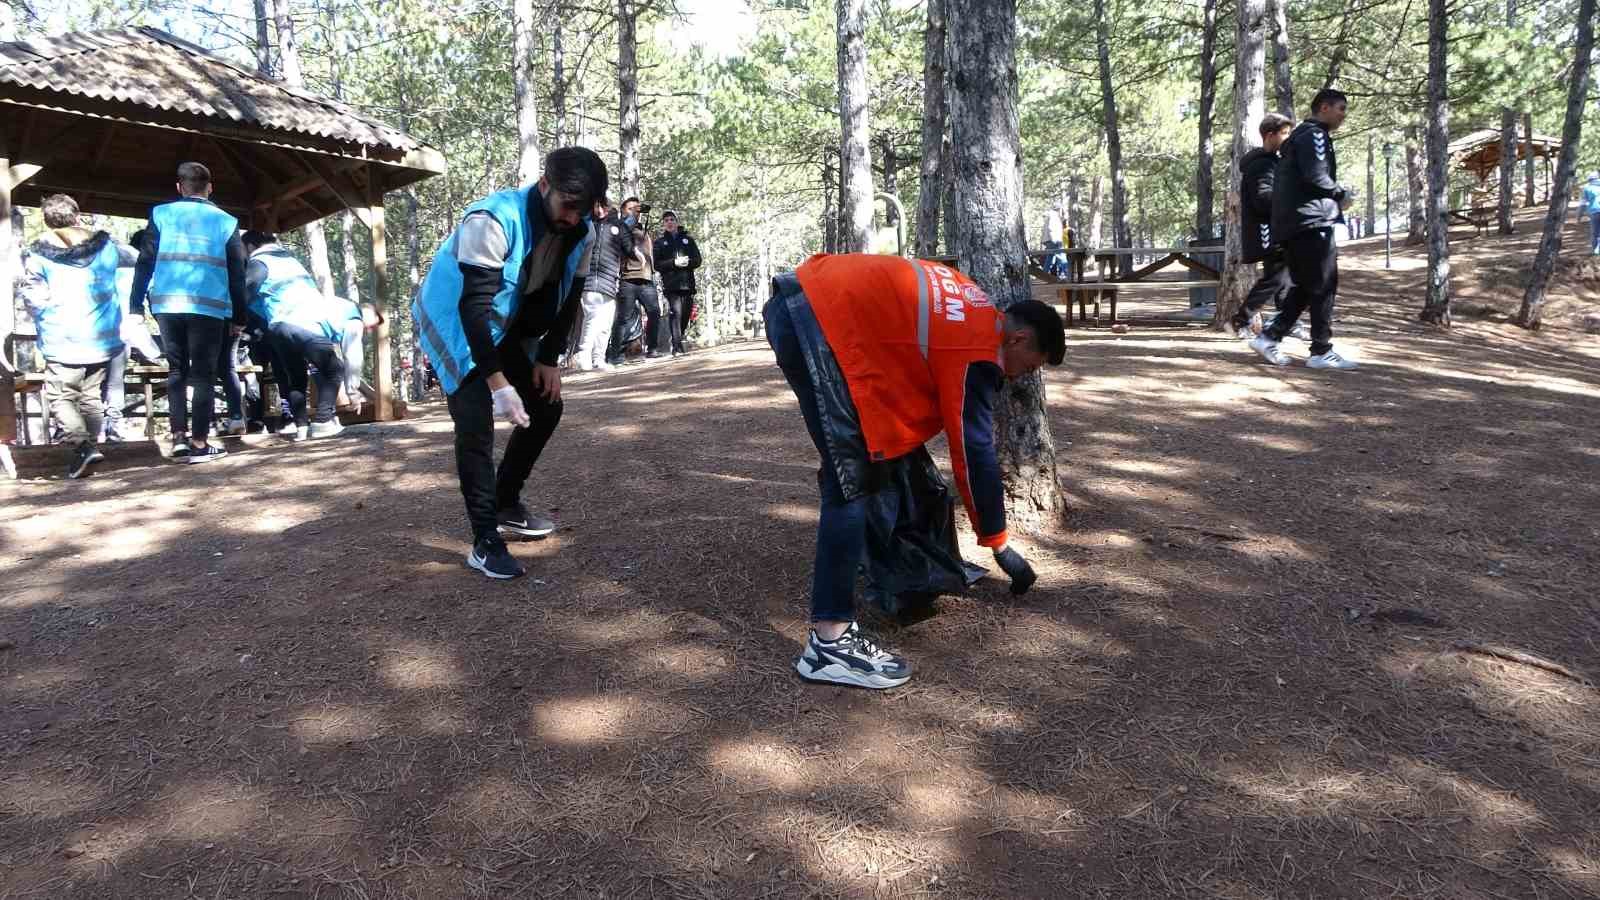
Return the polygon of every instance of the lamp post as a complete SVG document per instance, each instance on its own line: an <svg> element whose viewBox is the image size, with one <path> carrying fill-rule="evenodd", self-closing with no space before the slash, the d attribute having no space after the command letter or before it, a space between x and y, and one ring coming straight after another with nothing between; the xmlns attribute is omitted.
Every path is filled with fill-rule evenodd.
<svg viewBox="0 0 1600 900"><path fill-rule="evenodd" d="M1392 213L1391 206L1391 177L1392 161L1395 149L1393 144L1387 142L1383 145L1382 152L1385 164L1385 269L1392 269L1391 254Z"/></svg>

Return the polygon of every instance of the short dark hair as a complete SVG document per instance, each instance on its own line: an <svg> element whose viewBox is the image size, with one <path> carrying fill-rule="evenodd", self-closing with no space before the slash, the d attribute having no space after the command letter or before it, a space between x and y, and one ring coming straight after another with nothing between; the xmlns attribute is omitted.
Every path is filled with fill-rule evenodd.
<svg viewBox="0 0 1600 900"><path fill-rule="evenodd" d="M1260 135L1264 138L1285 129L1293 127L1294 121L1287 116L1274 112L1265 115L1261 120L1258 127Z"/></svg>
<svg viewBox="0 0 1600 900"><path fill-rule="evenodd" d="M629 196L623 200L621 205L625 206L630 203L638 203L642 205L642 202L640 198L636 196Z"/></svg>
<svg viewBox="0 0 1600 900"><path fill-rule="evenodd" d="M1325 88L1318 91L1314 96L1311 103L1311 110L1313 114L1317 113L1325 106L1340 102L1348 103L1348 97L1344 92L1330 88Z"/></svg>
<svg viewBox="0 0 1600 900"><path fill-rule="evenodd" d="M1014 303L1004 311L1012 327L1026 327L1032 332L1036 349L1045 355L1050 365L1058 366L1063 363L1065 352L1065 331L1060 315L1050 306L1037 300L1030 299Z"/></svg>
<svg viewBox="0 0 1600 900"><path fill-rule="evenodd" d="M40 206L46 228L68 228L78 224L79 206L70 195L56 193L43 198Z"/></svg>
<svg viewBox="0 0 1600 900"><path fill-rule="evenodd" d="M240 239L242 244L255 247L263 246L277 242L276 236L272 233L261 230L252 229L243 232Z"/></svg>
<svg viewBox="0 0 1600 900"><path fill-rule="evenodd" d="M592 204L594 198L603 197L609 189L609 175L603 160L593 151L583 147L564 147L551 152L546 158L543 173L551 188L578 197L584 205Z"/></svg>
<svg viewBox="0 0 1600 900"><path fill-rule="evenodd" d="M191 161L180 164L177 169L177 178L182 190L185 194L199 193L211 184L211 174L208 168L201 163Z"/></svg>

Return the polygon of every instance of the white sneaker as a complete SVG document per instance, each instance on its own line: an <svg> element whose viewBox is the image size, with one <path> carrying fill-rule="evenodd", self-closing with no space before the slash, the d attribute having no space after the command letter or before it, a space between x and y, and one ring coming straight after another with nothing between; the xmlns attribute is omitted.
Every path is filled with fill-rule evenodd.
<svg viewBox="0 0 1600 900"><path fill-rule="evenodd" d="M276 434L293 439L297 433L297 427L292 421L282 425L278 430Z"/></svg>
<svg viewBox="0 0 1600 900"><path fill-rule="evenodd" d="M904 658L881 648L853 622L837 641L825 642L820 640L814 630L810 631L805 649L795 663L796 672L807 681L876 689L886 689L904 684L912 675L911 666Z"/></svg>
<svg viewBox="0 0 1600 900"><path fill-rule="evenodd" d="M1286 336L1302 341L1308 342L1311 340L1309 332L1304 323L1298 322Z"/></svg>
<svg viewBox="0 0 1600 900"><path fill-rule="evenodd" d="M1307 368L1348 370L1358 368L1356 363L1342 357L1334 350L1330 349L1325 353L1309 357L1306 361Z"/></svg>
<svg viewBox="0 0 1600 900"><path fill-rule="evenodd" d="M1277 366L1285 366L1290 364L1291 360L1281 350L1278 343L1263 333L1249 340L1249 346L1270 363Z"/></svg>
<svg viewBox="0 0 1600 900"><path fill-rule="evenodd" d="M613 371L615 367L611 364L607 362L601 362L594 366L595 371L604 372L608 372Z"/></svg>
<svg viewBox="0 0 1600 900"><path fill-rule="evenodd" d="M290 439L294 442L303 442L309 439L309 426L296 426Z"/></svg>
<svg viewBox="0 0 1600 900"><path fill-rule="evenodd" d="M323 438L336 436L343 432L344 426L336 418L328 422L320 423L311 423L308 427L308 437L313 438Z"/></svg>
<svg viewBox="0 0 1600 900"><path fill-rule="evenodd" d="M226 420L223 425L222 434L226 436L237 436L246 434L246 420L242 418L236 419Z"/></svg>

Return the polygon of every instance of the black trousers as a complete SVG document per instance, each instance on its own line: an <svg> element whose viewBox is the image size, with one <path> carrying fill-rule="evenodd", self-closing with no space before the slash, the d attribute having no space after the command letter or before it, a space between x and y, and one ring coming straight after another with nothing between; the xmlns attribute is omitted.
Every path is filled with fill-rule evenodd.
<svg viewBox="0 0 1600 900"><path fill-rule="evenodd" d="M279 387L287 400L296 426L308 424L307 391L309 380L308 365L316 367L317 408L310 421L325 423L334 420L339 386L344 376L344 364L334 343L323 335L280 321L269 326L268 335L275 355L281 360L287 384L280 382Z"/></svg>
<svg viewBox="0 0 1600 900"><path fill-rule="evenodd" d="M161 314L156 316L164 352L169 362L168 395L170 429L175 439L192 434L203 440L209 435L213 416L213 388L215 365L229 324L223 319L191 313ZM186 388L193 390L193 407L191 411Z"/></svg>
<svg viewBox="0 0 1600 900"><path fill-rule="evenodd" d="M1234 316L1233 325L1237 328L1243 328L1256 313L1260 312L1269 301L1280 311L1283 307L1283 302L1292 287L1292 282L1282 248L1275 248L1262 262L1261 274L1252 287L1242 307Z"/></svg>
<svg viewBox="0 0 1600 900"><path fill-rule="evenodd" d="M640 310L637 291L628 289L630 285L639 286L639 282L622 282L619 286L616 302L616 314L614 318L611 337L607 353L607 361L615 365L624 361L626 348L629 342L642 333L642 327L639 322Z"/></svg>
<svg viewBox="0 0 1600 900"><path fill-rule="evenodd" d="M642 309L644 318L643 329L643 341L648 354L653 355L661 352L663 343L671 344L663 314L659 295L652 281L625 281L620 284L619 298L628 298Z"/></svg>
<svg viewBox="0 0 1600 900"><path fill-rule="evenodd" d="M1299 232L1287 240L1284 249L1290 277L1293 283L1279 315L1267 328L1265 333L1274 340L1282 340L1294 326L1303 312L1309 311L1311 322L1310 354L1321 355L1332 348L1331 322L1338 284L1338 268L1337 247L1331 227Z"/></svg>
<svg viewBox="0 0 1600 900"><path fill-rule="evenodd" d="M533 364L514 331L499 344L501 371L520 396L530 420L530 426L513 428L498 471L494 464L494 424L492 393L482 373L475 370L446 402L455 427L455 446L458 477L475 541L497 533L498 510L511 507L520 501L521 490L562 417L563 403L549 401L534 392Z"/></svg>
<svg viewBox="0 0 1600 900"><path fill-rule="evenodd" d="M675 353L684 351L683 336L689 324L689 318L693 308L694 297L692 293L671 292L666 295L669 309L670 337L671 351Z"/></svg>

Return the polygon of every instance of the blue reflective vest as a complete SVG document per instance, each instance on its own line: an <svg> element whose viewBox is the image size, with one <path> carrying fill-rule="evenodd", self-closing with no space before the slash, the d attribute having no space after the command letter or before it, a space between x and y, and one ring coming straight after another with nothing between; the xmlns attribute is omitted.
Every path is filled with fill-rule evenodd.
<svg viewBox="0 0 1600 900"><path fill-rule="evenodd" d="M227 244L237 230L237 219L208 202L186 199L161 205L152 210L150 221L159 231L158 253L148 292L150 308L156 315L190 313L228 320L232 314L227 263Z"/></svg>
<svg viewBox="0 0 1600 900"><path fill-rule="evenodd" d="M41 253L31 254L30 267L40 274L48 286L49 301L42 305L29 305L37 327L39 349L46 360L63 365L90 365L107 361L123 350L121 335L122 309L117 297L116 282L120 251L113 240L104 240L104 246L85 264L73 264L56 261Z"/></svg>
<svg viewBox="0 0 1600 900"><path fill-rule="evenodd" d="M446 395L454 394L474 368L459 309L464 279L455 252L459 229L455 230L440 247L410 309L420 344L431 360ZM506 323L514 320L522 299L517 290L523 261L545 234L543 216L528 216L529 196L538 189L531 187L497 192L470 206L463 216L482 211L491 214L505 232L510 263L502 269L502 284L493 301L493 314L490 331L497 346L506 333ZM575 272L593 235L587 235L579 241L564 262L556 303L566 303ZM582 228L588 229L589 217L584 216Z"/></svg>
<svg viewBox="0 0 1600 900"><path fill-rule="evenodd" d="M322 333L322 322L327 316L329 302L303 265L285 249L275 246L270 249L257 250L251 257L251 263L259 263L266 268L267 276L247 302L247 308L268 325L286 323L316 333Z"/></svg>

